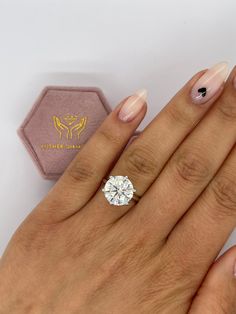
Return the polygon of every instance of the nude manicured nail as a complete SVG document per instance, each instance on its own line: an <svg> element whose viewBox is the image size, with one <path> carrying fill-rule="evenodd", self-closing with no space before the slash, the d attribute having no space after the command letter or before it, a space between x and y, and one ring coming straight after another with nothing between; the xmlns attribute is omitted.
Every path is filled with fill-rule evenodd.
<svg viewBox="0 0 236 314"><path fill-rule="evenodd" d="M147 91L146 89L143 89L136 91L135 94L134 94L127 98L127 99L123 105L122 106L119 112L119 119L125 122L128 122L134 119L141 110L145 103L146 103L147 95Z"/></svg>
<svg viewBox="0 0 236 314"><path fill-rule="evenodd" d="M227 62L222 62L215 65L211 68L206 71L195 84L192 89L191 94L192 99L194 103L198 104L202 104L206 102L212 97L215 95L222 85L226 78L228 73L228 66Z"/></svg>

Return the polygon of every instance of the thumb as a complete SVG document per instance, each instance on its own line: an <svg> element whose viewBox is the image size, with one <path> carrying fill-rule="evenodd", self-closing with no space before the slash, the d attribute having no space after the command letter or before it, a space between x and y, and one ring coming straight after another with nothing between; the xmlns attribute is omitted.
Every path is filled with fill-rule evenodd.
<svg viewBox="0 0 236 314"><path fill-rule="evenodd" d="M196 295L189 312L191 314L235 314L236 312L236 245L230 249L224 254L213 264L201 286Z"/></svg>

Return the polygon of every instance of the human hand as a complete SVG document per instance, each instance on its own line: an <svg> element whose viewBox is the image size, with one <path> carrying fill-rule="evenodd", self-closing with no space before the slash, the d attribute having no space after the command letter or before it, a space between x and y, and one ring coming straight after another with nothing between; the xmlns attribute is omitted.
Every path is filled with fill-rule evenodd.
<svg viewBox="0 0 236 314"><path fill-rule="evenodd" d="M236 224L236 152L234 146L236 138L236 88L233 82L236 72L235 67L226 82L226 66L223 62L209 70L200 71L182 88L134 141L124 150L129 139L144 117L147 109L144 90L125 99L116 107L86 144L48 194L18 228L11 240L0 262L0 314L28 313L39 314L137 314L170 313L212 314L236 313L236 247L232 248L215 262L214 261ZM102 179L110 175L128 175L140 197L139 203L132 200L125 206L109 205L101 189Z"/></svg>

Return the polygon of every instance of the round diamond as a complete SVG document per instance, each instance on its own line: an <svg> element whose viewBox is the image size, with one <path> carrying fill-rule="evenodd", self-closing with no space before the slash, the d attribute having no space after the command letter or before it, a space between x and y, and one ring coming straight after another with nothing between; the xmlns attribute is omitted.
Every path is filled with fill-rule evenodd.
<svg viewBox="0 0 236 314"><path fill-rule="evenodd" d="M132 183L128 178L127 176L110 176L103 189L101 190L103 191L106 198L110 204L118 206L124 205L128 205L128 202L132 199L133 195L133 194L136 190L133 188L133 184Z"/></svg>

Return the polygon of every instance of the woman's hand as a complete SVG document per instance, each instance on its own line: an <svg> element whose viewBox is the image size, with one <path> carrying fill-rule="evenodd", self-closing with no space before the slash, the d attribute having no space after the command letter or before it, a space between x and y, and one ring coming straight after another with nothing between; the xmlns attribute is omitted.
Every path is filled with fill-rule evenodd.
<svg viewBox="0 0 236 314"><path fill-rule="evenodd" d="M121 102L107 118L82 149L49 193L24 221L13 236L0 262L0 314L24 313L43 314L137 314L172 313L211 314L236 313L236 247L232 248L214 263L216 257L236 224L236 151L234 147L236 139L236 89L234 83L236 67L231 73L226 83L227 65L222 63L210 69L199 72L190 80L132 143L124 150L131 136L144 117L147 109L144 91L140 91ZM102 179L110 175L128 176L141 198L137 204L133 199L127 206L110 206L102 191Z"/></svg>

